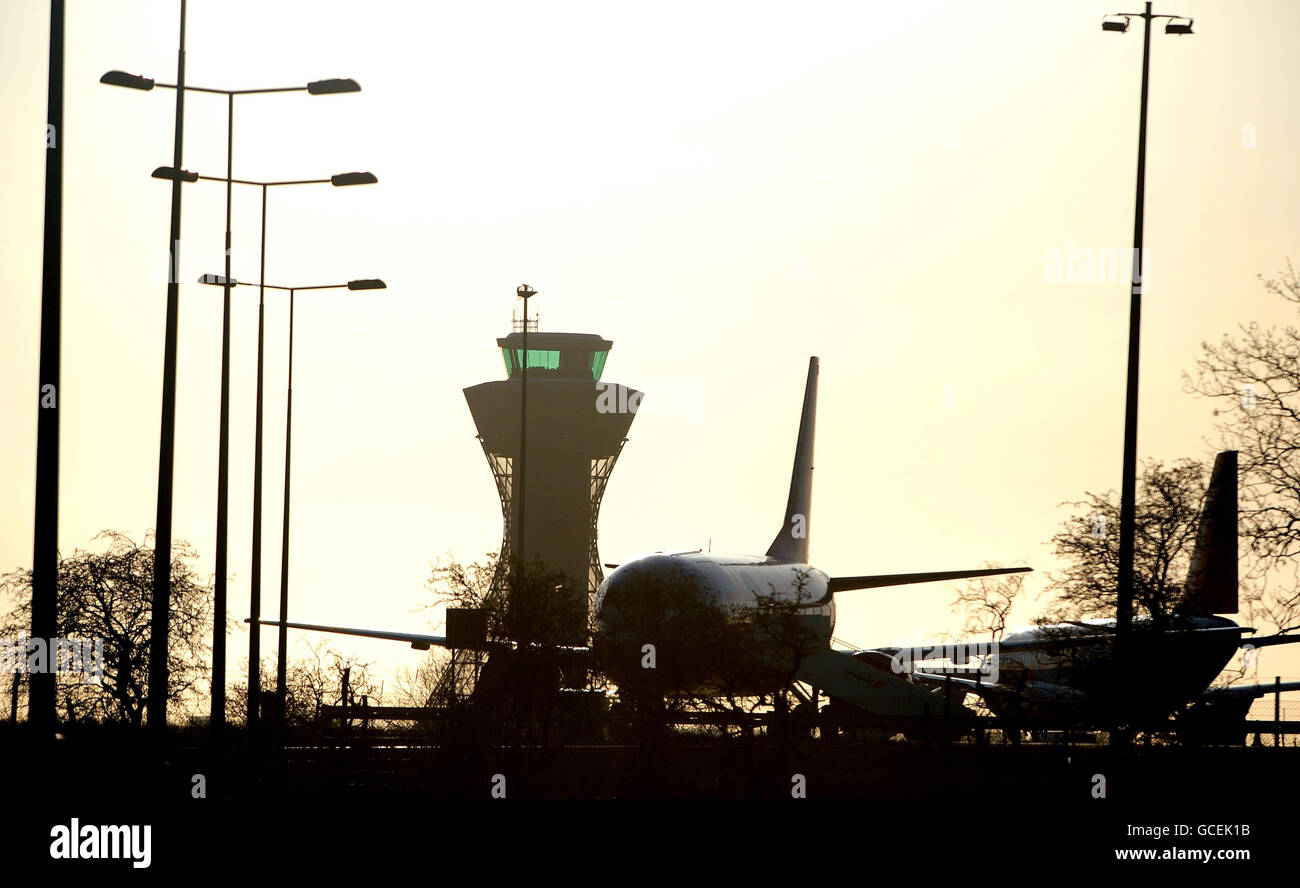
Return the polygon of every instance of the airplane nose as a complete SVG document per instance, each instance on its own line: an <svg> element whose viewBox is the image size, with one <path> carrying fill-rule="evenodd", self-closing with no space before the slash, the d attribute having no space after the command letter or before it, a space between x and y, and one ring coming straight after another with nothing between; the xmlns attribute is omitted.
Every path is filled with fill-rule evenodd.
<svg viewBox="0 0 1300 888"><path fill-rule="evenodd" d="M655 555L624 564L609 575L598 594L595 643L597 660L620 688L650 688L661 691L666 687L687 686L696 674L707 670L699 664L718 646L727 615L713 604L705 578L687 562L669 556Z"/></svg>
<svg viewBox="0 0 1300 888"><path fill-rule="evenodd" d="M642 565L628 564L619 568L604 581L596 596L595 608L598 628L602 631L608 631L623 621L619 618L631 608L637 599L637 590L645 588L649 581L648 573Z"/></svg>

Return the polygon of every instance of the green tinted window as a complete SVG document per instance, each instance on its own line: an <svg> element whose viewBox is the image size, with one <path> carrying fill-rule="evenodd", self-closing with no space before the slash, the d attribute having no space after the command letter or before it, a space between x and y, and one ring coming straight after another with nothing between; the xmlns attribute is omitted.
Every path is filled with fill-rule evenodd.
<svg viewBox="0 0 1300 888"><path fill-rule="evenodd" d="M600 380L609 350L592 351L578 350L547 350L529 348L528 353L528 369L546 371L562 378L588 378ZM508 377L514 377L520 369L522 349L510 348L503 348L502 353Z"/></svg>
<svg viewBox="0 0 1300 888"><path fill-rule="evenodd" d="M557 350L534 350L530 349L528 352L528 362L527 366L530 368L539 368L551 370L557 369L560 365L560 358L561 352Z"/></svg>
<svg viewBox="0 0 1300 888"><path fill-rule="evenodd" d="M529 349L527 353L527 365L530 370L535 368L547 370L555 370L559 368L561 352L557 350L541 350ZM522 349L503 349L503 355L506 365L508 376L514 376L520 365Z"/></svg>

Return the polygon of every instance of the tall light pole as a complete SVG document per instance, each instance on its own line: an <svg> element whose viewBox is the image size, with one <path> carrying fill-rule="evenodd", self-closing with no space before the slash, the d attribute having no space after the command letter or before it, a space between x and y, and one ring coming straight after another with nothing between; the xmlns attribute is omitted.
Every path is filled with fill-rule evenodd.
<svg viewBox="0 0 1300 888"><path fill-rule="evenodd" d="M150 733L159 744L165 738L168 676L167 659L169 623L175 411L181 215L181 178L172 179L170 223L168 254L170 258L167 289L160 444L151 607L151 633L147 719ZM173 169L181 170L182 157L185 79L185 50L186 0L181 0L177 71L173 151ZM154 81L115 70L103 76L101 82L143 90L153 89Z"/></svg>
<svg viewBox="0 0 1300 888"><path fill-rule="evenodd" d="M256 377L254 487L252 534L252 561L250 577L250 616L259 620L261 604L262 514L262 478L264 326L264 289L259 284L258 325L258 352ZM261 216L260 279L265 278L267 197L269 188L289 185L330 184L336 187L377 183L377 178L370 172L353 172L335 175L327 179L289 180L266 182L238 179L226 179L227 183L259 186L261 190ZM248 693L248 721L250 737L254 735L259 722L260 678L260 626L254 623L250 626ZM230 253L226 253L227 273L221 278L228 306L230 289L235 285L229 274ZM199 176L200 179L222 181L211 177ZM200 281L211 282L211 276L204 276Z"/></svg>
<svg viewBox="0 0 1300 888"><path fill-rule="evenodd" d="M1142 285L1142 257L1149 67L1151 25L1154 18L1170 18L1165 30L1167 34L1182 35L1192 34L1192 20L1181 16L1152 14L1152 3L1148 0L1143 13L1120 13L1107 16L1101 25L1104 31L1126 32L1130 18L1136 17L1144 20L1144 36L1140 109L1128 353L1117 597L1116 658L1122 670L1127 650L1133 615L1132 589L1134 570L1138 381Z"/></svg>
<svg viewBox="0 0 1300 888"><path fill-rule="evenodd" d="M517 472L519 508L517 557L521 567L526 557L525 540L526 492L527 395L528 345L529 322L528 317L528 300L538 293L526 284L517 287L517 297L523 301L523 333L521 362L521 407L519 463Z"/></svg>
<svg viewBox="0 0 1300 888"><path fill-rule="evenodd" d="M43 247L36 471L32 588L32 636L52 646L57 632L58 517L59 491L59 417L61 346L61 302L63 143L63 87L65 6L63 0L52 0L49 49ZM53 669L30 673L28 719L45 738L51 736L57 720L55 675Z"/></svg>
<svg viewBox="0 0 1300 888"><path fill-rule="evenodd" d="M344 284L289 287L259 283L259 295L265 288L287 291L290 295L288 372L286 415L285 454L280 596L277 667L277 711L282 729L286 694L289 541L293 358L293 340L295 297L296 291L336 289L347 289L353 291L383 289L387 286L381 279L357 279ZM199 282L213 284L226 284L228 279L213 275L205 275ZM250 616L250 630L255 633L260 631L260 614L253 612ZM238 281L229 281L228 286L239 285ZM301 184L297 183L265 183L269 184ZM347 176L367 176L354 173Z"/></svg>
<svg viewBox="0 0 1300 888"><path fill-rule="evenodd" d="M225 230L226 279L230 277L234 97L242 95L294 92L322 95L361 91L355 79L337 78L313 81L304 86L237 90L184 86L184 4L182 0L181 58L177 84L157 83L152 79L115 70L102 75L101 83L147 91L157 87L173 89L177 92L176 140L172 167L159 167L152 175L173 181L172 243L173 264L169 274L167 334L164 365L163 437L155 550L154 590L151 638L163 642L151 644L149 718L161 731L166 719L166 671L169 613L172 477L175 400L175 331L179 264L180 182L197 180L197 175L181 170L182 101L185 90L222 95L227 97L227 142ZM219 449L213 642L212 691L210 721L214 743L222 738L225 720L225 642L227 595L229 414L230 292L226 287L223 305L222 371L219 429ZM250 715L249 732L255 729L255 716ZM249 669L254 674L258 673L255 663Z"/></svg>

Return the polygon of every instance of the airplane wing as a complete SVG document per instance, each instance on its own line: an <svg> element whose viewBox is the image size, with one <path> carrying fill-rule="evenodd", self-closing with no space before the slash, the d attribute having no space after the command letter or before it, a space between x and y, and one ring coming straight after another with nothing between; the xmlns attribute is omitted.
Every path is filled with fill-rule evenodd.
<svg viewBox="0 0 1300 888"><path fill-rule="evenodd" d="M295 622L284 622L287 628L299 629L405 642L417 650L428 650L431 646L448 647L448 637L423 634L350 627L343 627ZM504 646L520 649L546 650L578 655L590 654L591 649L583 645L573 645L507 642ZM256 623L260 625L277 626L282 624L277 620L260 620L245 619L246 623Z"/></svg>
<svg viewBox="0 0 1300 888"><path fill-rule="evenodd" d="M1256 648L1275 645L1294 643L1300 642L1300 634L1291 635L1281 634L1260 637L1254 638L1243 638L1241 641L1241 646L1248 646Z"/></svg>
<svg viewBox="0 0 1300 888"><path fill-rule="evenodd" d="M1010 638L995 642L991 640L961 640L949 641L937 640L926 644L909 647L877 647L870 650L892 657L902 657L912 660L948 660L956 662L966 662L961 657L971 658L995 650L1008 651L1041 649L1049 651L1096 639L1113 637L1116 631L1111 626L1089 624L1078 621L1066 621L1086 631L1078 633L1063 634L1059 637L1035 635L1021 638ZM1166 630L1165 635L1211 635L1254 631L1246 627L1227 626L1190 629ZM1273 641L1274 637L1260 639L1266 645L1300 641L1300 636L1284 636L1283 640ZM1241 639L1241 645L1258 644L1250 639Z"/></svg>
<svg viewBox="0 0 1300 888"><path fill-rule="evenodd" d="M1271 636L1245 637L1246 634L1256 632L1254 628L1234 625L1185 629L1176 629L1164 630L1165 635L1190 635L1221 634L1235 632L1243 634L1238 646L1256 648L1293 643L1300 643L1300 634L1285 634L1288 630ZM1115 635L1116 630L1114 626L1103 626L1072 620L1066 622L1091 631L1089 634L1068 636L1071 641Z"/></svg>
<svg viewBox="0 0 1300 888"><path fill-rule="evenodd" d="M1194 628L1177 628L1158 630L1161 636L1187 635L1210 635L1232 633L1252 633L1257 630L1250 627L1231 625ZM1087 630L1081 634L1071 634L1060 638L1064 641L1074 641L1116 636L1117 632L1115 625L1089 623L1076 620L1068 620L1064 622ZM1300 637L1288 637L1280 641L1265 640L1265 645L1285 643L1289 640L1300 641ZM1239 642L1243 645L1252 644L1259 645L1250 639L1244 638ZM1039 644L1049 644L1054 640L1048 637L1039 640ZM1153 630L1145 628L1135 630L1136 636Z"/></svg>
<svg viewBox="0 0 1300 888"><path fill-rule="evenodd" d="M1197 699L1203 700L1217 700L1226 698L1241 697L1252 699L1261 698L1277 691L1284 692L1300 690L1300 681L1291 681L1278 684L1271 683L1207 688Z"/></svg>
<svg viewBox="0 0 1300 888"><path fill-rule="evenodd" d="M830 579L828 589L829 594L844 591L940 581L981 577L1032 571L1029 567L1002 568L959 571L896 574L847 577L835 577Z"/></svg>
<svg viewBox="0 0 1300 888"><path fill-rule="evenodd" d="M1087 696L1077 689L1058 683L1035 681L1024 682L1013 689L1005 685L944 674L913 672L912 679L925 686L936 689L960 689L977 695L996 713L1000 713L1003 708L1014 703L1019 705L1030 703L1064 705L1082 703Z"/></svg>
<svg viewBox="0 0 1300 888"><path fill-rule="evenodd" d="M402 641L410 644L412 648L419 650L427 650L432 646L446 646L448 640L443 636L439 636L370 629L332 626L293 622L285 622L283 625L290 628L333 633L388 640ZM279 620L248 619L244 622L276 626L281 625Z"/></svg>

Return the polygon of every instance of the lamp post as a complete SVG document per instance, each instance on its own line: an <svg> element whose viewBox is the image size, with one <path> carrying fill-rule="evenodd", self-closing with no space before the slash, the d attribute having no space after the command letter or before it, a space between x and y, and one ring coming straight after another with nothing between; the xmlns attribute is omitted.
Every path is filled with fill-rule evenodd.
<svg viewBox="0 0 1300 888"><path fill-rule="evenodd" d="M264 319L264 290L259 286L257 367L256 375L254 485L252 535L252 562L250 576L250 616L260 618L261 598L262 520L262 495ZM260 276L265 277L267 200L268 190L273 187L297 185L328 184L338 187L377 183L377 178L370 172L351 172L332 176L326 179L286 180L269 182L195 175L200 180L226 182L228 187L234 184L257 186L261 189ZM247 715L250 737L254 737L259 720L260 680L260 629L255 623L250 630ZM230 251L226 251L226 274L220 277L225 295L225 316L229 317L229 296L231 288L237 284L229 275ZM223 425L228 423L228 386L223 384ZM228 379L228 336L223 349L223 383ZM200 282L211 283L212 275L205 275ZM227 213L229 219L229 198Z"/></svg>
<svg viewBox="0 0 1300 888"><path fill-rule="evenodd" d="M149 720L161 732L166 720L167 655L169 614L172 484L175 402L176 333L180 226L180 184L198 178L181 170L181 142L184 92L190 91L223 95L227 97L227 134L225 255L226 279L230 277L234 97L242 95L297 92L319 95L361 91L357 81L347 78L334 78L309 82L306 86L235 90L188 86L184 85L184 38L185 4L182 0L180 59L176 84L157 83L153 79L116 70L103 74L101 83L146 91L159 87L177 91L175 148L172 166L155 169L154 177L173 180L171 249L173 258L169 277L164 369L163 422L156 531L151 631ZM214 595L212 690L210 721L214 743L222 738L225 721L225 640L227 588L229 412L230 292L227 286L224 297L216 543L216 573ZM256 721L250 680L250 734L255 728ZM258 665L250 663L250 675L257 675Z"/></svg>
<svg viewBox="0 0 1300 888"><path fill-rule="evenodd" d="M526 482L527 402L528 339L528 299L538 293L526 284L517 287L517 297L523 301L523 333L521 363L521 410L519 463L517 475L518 479L519 517L517 555L521 567L526 557L525 541L526 537L525 524Z"/></svg>
<svg viewBox="0 0 1300 888"><path fill-rule="evenodd" d="M1165 33L1182 36L1192 34L1192 20L1181 16L1152 14L1152 3L1147 0L1144 12L1115 14L1105 17L1102 24L1103 31L1126 32L1131 18L1136 17L1144 20L1144 35L1140 106L1128 352L1117 596L1116 661L1122 670L1127 651L1133 616L1132 589L1134 569L1138 378L1142 287L1142 260L1147 117L1151 25L1154 18L1168 18Z"/></svg>
<svg viewBox="0 0 1300 888"><path fill-rule="evenodd" d="M289 292L289 340L283 511L277 667L277 710L282 729L286 692L287 658L288 580L290 496L293 358L293 331L296 291L309 290L346 289L354 291L386 289L386 283L379 279L356 279L345 284L290 287L259 283L259 316L261 312L261 293L267 288ZM233 287L242 283L215 275L205 275L199 282ZM260 613L254 611L250 616L252 634L260 633ZM265 183L264 188L272 184L301 184L297 183ZM355 173L348 176L369 176Z"/></svg>
<svg viewBox="0 0 1300 888"><path fill-rule="evenodd" d="M42 277L36 472L33 549L31 635L53 646L57 630L59 439L59 397L61 353L61 299L63 147L63 96L65 9L64 0L53 0L51 7L48 80ZM29 678L29 720L48 739L57 721L55 675L53 669L32 671ZM16 705L17 685L13 686Z"/></svg>
<svg viewBox="0 0 1300 888"><path fill-rule="evenodd" d="M178 310L178 279L181 221L181 180L176 178L172 186L168 254L170 258L166 305L161 423L151 607L151 637L147 707L149 733L160 743L165 735L167 696L167 647L169 623L170 573L172 533L172 514ZM182 157L185 80L185 50L186 0L181 0L177 72L173 150L173 168L180 170ZM153 89L154 80L113 70L103 76L101 82L143 90Z"/></svg>
<svg viewBox="0 0 1300 888"><path fill-rule="evenodd" d="M264 289L259 284L258 327L258 355L256 377L254 487L252 532L252 563L250 575L250 616L260 619L261 599L262 519L263 383L264 341ZM199 176L203 180L257 186L261 188L261 212L260 277L265 278L267 197L269 188L290 185L330 184L336 187L377 183L377 178L370 172L352 172L335 175L327 179L287 180L269 182ZM250 737L254 736L259 722L260 680L260 627L255 623L250 627L248 693L248 720ZM223 284L228 304L230 288L237 284L230 279L229 271L230 255L228 250L226 255L227 273L221 280L232 282ZM279 697L282 701L284 663L278 662L277 667ZM200 279L208 283L211 275Z"/></svg>

